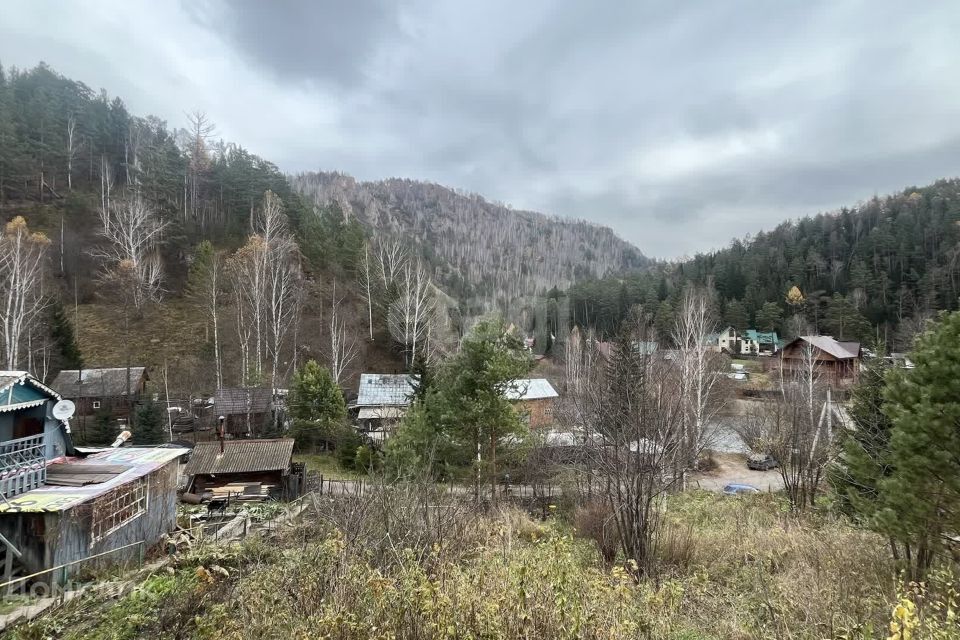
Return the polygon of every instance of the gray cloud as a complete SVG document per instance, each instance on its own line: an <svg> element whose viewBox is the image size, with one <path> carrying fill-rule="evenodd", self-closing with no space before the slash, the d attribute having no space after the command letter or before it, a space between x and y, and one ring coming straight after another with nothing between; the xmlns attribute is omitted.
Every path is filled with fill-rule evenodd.
<svg viewBox="0 0 960 640"><path fill-rule="evenodd" d="M960 91L951 81L960 66L960 12L948 1L920 3L907 12L894 1L771 3L763 1L669 3L495 0L475 5L427 0L367 0L355 2L186 2L159 7L145 1L83 7L37 2L7 4L0 25L0 61L28 66L42 59L66 74L123 96L136 112L153 112L180 126L186 109L203 108L217 121L220 133L277 162L284 170L339 169L365 179L399 176L432 180L522 207L606 223L651 256L670 257L721 246L791 217L826 210L957 173L960 151Z"/></svg>

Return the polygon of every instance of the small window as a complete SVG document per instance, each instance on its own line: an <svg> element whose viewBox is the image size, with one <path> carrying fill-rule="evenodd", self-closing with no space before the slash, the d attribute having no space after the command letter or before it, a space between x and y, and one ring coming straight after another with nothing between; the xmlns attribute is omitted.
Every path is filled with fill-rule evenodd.
<svg viewBox="0 0 960 640"><path fill-rule="evenodd" d="M139 517L146 511L148 498L146 477L142 477L132 482L113 490L95 500L93 507L92 536L91 544L95 543Z"/></svg>
<svg viewBox="0 0 960 640"><path fill-rule="evenodd" d="M92 408L95 409L100 409L101 407L101 403L102 402L94 400L96 401L92 401Z"/></svg>

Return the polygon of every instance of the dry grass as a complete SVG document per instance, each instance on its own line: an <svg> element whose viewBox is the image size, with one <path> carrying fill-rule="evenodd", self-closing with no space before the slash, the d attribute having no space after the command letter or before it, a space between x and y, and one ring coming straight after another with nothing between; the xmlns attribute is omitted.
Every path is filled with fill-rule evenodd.
<svg viewBox="0 0 960 640"><path fill-rule="evenodd" d="M660 550L664 571L657 581L636 584L620 564L605 565L593 541L572 536L572 528L557 519L540 524L514 508L482 517L411 485L381 497L319 504L320 510L266 542L253 541L215 557L202 550L182 559L174 575L155 578L146 596L129 596L114 604L81 600L13 633L14 638L188 638L534 638L658 638L693 639L874 637L886 629L892 604L896 602L895 579L884 570L886 558L881 540L825 515L796 520L770 495L742 499L695 493L670 498ZM603 513L579 513L580 529L588 533Z"/></svg>

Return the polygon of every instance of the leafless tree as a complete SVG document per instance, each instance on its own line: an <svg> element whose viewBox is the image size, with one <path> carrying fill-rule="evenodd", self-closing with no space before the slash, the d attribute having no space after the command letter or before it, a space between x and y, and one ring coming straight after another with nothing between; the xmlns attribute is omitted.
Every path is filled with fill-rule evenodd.
<svg viewBox="0 0 960 640"><path fill-rule="evenodd" d="M328 356L330 369L334 382L339 385L344 381L345 373L357 358L358 354L356 339L348 330L348 323L343 310L343 298L337 295L335 282L332 291L329 323L330 345Z"/></svg>
<svg viewBox="0 0 960 640"><path fill-rule="evenodd" d="M705 339L714 327L707 291L688 288L684 294L674 330L673 340L677 347L676 363L679 368L679 391L683 405L683 419L684 439L689 453L687 457L695 462L696 457L689 458L712 441L717 427L717 417L726 403L727 395L724 391L722 381L726 379L723 374L726 357L710 348ZM684 477L687 469L678 469Z"/></svg>
<svg viewBox="0 0 960 640"><path fill-rule="evenodd" d="M589 464L601 480L599 494L609 506L627 564L637 577L653 576L656 571L656 550L666 495L680 487L680 480L674 470L689 466L691 453L688 449L683 425L684 403L677 389L677 368L658 353L636 348L637 343L649 341L655 333L646 318L636 317L624 325L616 341L605 356L596 358L592 366L583 370L573 391L567 390L577 408L577 414L591 435L584 439Z"/></svg>
<svg viewBox="0 0 960 640"><path fill-rule="evenodd" d="M358 267L358 281L360 293L367 305L369 340L374 341L373 324L373 310L376 282L376 277L374 271L375 267L371 256L369 243L365 243L363 252Z"/></svg>
<svg viewBox="0 0 960 640"><path fill-rule="evenodd" d="M77 118L72 112L68 114L66 126L66 150L68 190L72 191L72 177L73 163L80 151L81 146L77 129Z"/></svg>
<svg viewBox="0 0 960 640"><path fill-rule="evenodd" d="M376 258L377 262L377 271L382 283L382 290L387 293L395 280L400 274L407 259L406 252L402 244L396 239L390 240L382 240L378 241Z"/></svg>
<svg viewBox="0 0 960 640"><path fill-rule="evenodd" d="M222 356L219 330L221 313L220 308L224 301L225 278L224 269L224 260L222 252L214 251L209 262L203 265L204 269L192 280L190 293L202 313L206 316L212 331L212 340L214 355L216 383L219 390L223 385L223 377Z"/></svg>
<svg viewBox="0 0 960 640"><path fill-rule="evenodd" d="M268 190L254 223L254 230L247 243L230 258L228 264L237 310L237 323L241 346L242 378L245 382L262 380L264 370L264 359L269 358L271 363L270 378L272 386L277 385L281 354L288 334L299 316L301 274L298 247L288 230L281 200Z"/></svg>
<svg viewBox="0 0 960 640"><path fill-rule="evenodd" d="M744 442L754 450L771 454L780 462L779 468L792 509L797 512L813 505L826 467L833 455L834 423L834 409L831 404L829 386L822 380L816 360L816 349L811 345L806 345L797 364L788 370L781 370L778 393L775 399L759 403L754 411L744 419L737 430Z"/></svg>
<svg viewBox="0 0 960 640"><path fill-rule="evenodd" d="M3 342L3 361L7 370L15 370L20 361L20 350L23 342L31 333L35 322L45 307L46 297L42 295L42 287L46 264L45 257L50 240L42 233L30 233L25 218L18 216L6 224L0 243L0 330Z"/></svg>
<svg viewBox="0 0 960 640"><path fill-rule="evenodd" d="M195 111L186 115L190 126L187 152L189 159L185 181L184 215L203 222L199 209L199 205L203 180L203 176L209 168L209 161L208 140L214 133L216 126L203 111Z"/></svg>
<svg viewBox="0 0 960 640"><path fill-rule="evenodd" d="M404 264L398 279L398 297L391 305L388 316L389 327L393 338L405 348L406 363L409 368L415 360L419 350L424 348L424 342L436 312L436 300L434 288L426 269L421 262L408 262Z"/></svg>
<svg viewBox="0 0 960 640"><path fill-rule="evenodd" d="M95 255L107 261L107 269L111 269L123 261L133 270L133 284L134 288L132 301L135 309L139 312L147 302L158 299L162 289L163 267L156 247L166 224L160 221L149 205L140 196L132 195L109 204L102 234L109 242L109 246L93 251Z"/></svg>
<svg viewBox="0 0 960 640"><path fill-rule="evenodd" d="M112 168L107 158L104 154L101 158L100 168L101 190L101 206L99 211L102 229L101 234L107 237L110 232L111 214L111 196L113 185L113 181Z"/></svg>

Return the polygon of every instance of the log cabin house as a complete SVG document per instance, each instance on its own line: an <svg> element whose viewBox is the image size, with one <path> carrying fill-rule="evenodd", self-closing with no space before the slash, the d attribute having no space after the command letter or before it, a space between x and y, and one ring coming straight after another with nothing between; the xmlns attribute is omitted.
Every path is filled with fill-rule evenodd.
<svg viewBox="0 0 960 640"><path fill-rule="evenodd" d="M785 345L781 352L781 364L785 375L800 373L812 357L818 376L834 388L846 388L856 383L859 377L862 350L859 342L851 341L838 341L829 336L801 336Z"/></svg>

